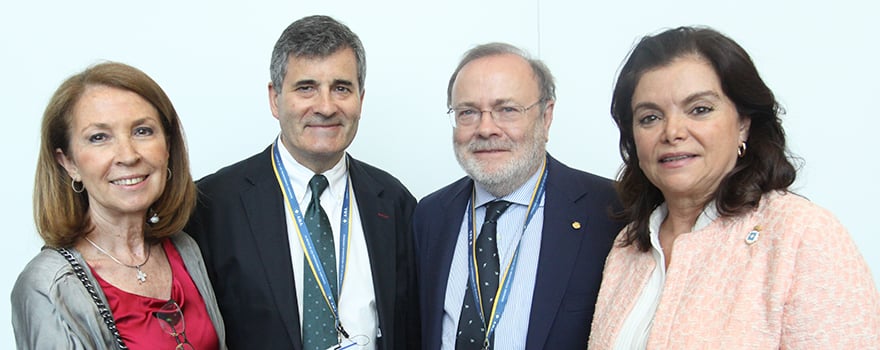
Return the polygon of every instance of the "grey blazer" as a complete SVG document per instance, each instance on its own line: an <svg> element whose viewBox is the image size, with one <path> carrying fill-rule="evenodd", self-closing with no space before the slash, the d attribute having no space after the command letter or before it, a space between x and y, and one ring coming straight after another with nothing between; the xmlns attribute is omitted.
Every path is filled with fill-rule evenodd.
<svg viewBox="0 0 880 350"><path fill-rule="evenodd" d="M54 249L44 248L35 258L31 260L18 277L11 295L12 311L12 323L18 349L116 349L115 339L108 329L99 313L96 305L66 259ZM186 233L180 232L170 237L177 249L189 274L204 300L209 315L219 339L220 349L226 349L224 324L216 303L216 299L205 269L201 254L195 242ZM89 269L83 268L102 301L107 305L106 297ZM78 251L70 249L77 261L85 267L85 262Z"/></svg>

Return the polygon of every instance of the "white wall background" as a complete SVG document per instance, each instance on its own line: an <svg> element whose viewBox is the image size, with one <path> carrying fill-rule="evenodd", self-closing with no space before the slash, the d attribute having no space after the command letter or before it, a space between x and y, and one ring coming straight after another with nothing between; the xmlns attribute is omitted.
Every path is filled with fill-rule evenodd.
<svg viewBox="0 0 880 350"><path fill-rule="evenodd" d="M616 131L608 112L611 92L617 69L637 38L663 28L696 24L709 25L731 36L749 51L762 75L789 113L783 118L792 151L806 160L794 189L835 213L848 228L873 270L875 282L880 282L880 238L872 217L878 215L877 161L870 157L880 125L876 105L880 75L876 67L880 52L876 22L877 5L870 1L782 2L748 0L709 4L705 1L681 1L453 0L426 2L398 0L374 1L138 1L6 1L0 7L0 103L5 133L0 139L4 171L0 171L0 217L5 225L5 252L0 259L0 299L7 299L18 273L42 246L32 220L32 193L42 111L60 82L88 65L107 59L135 65L150 75L168 92L184 123L196 179L261 150L277 135L278 125L268 109L267 89L269 57L275 40L290 22L308 14L328 14L348 24L364 41L368 60L365 104L359 133L349 152L398 176L419 198L463 175L451 152L451 130L444 113L446 83L461 54L474 45L490 41L505 41L523 47L545 60L557 78L558 101L548 149L557 158L574 167L613 178L619 166ZM9 303L0 300L0 348L14 348Z"/></svg>

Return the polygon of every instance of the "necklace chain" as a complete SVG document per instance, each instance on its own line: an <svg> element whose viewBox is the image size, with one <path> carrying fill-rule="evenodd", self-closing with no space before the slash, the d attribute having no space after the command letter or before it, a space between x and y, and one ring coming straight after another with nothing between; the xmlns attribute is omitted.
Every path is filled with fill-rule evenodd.
<svg viewBox="0 0 880 350"><path fill-rule="evenodd" d="M87 237L83 238L99 251L111 259L118 264L126 267L136 269L137 271L137 279L140 284L146 282L147 274L143 271L141 269L149 260L151 256L151 249L147 248L147 256L143 263L136 265L129 265L122 262L116 258L107 251L99 246L93 241Z"/></svg>

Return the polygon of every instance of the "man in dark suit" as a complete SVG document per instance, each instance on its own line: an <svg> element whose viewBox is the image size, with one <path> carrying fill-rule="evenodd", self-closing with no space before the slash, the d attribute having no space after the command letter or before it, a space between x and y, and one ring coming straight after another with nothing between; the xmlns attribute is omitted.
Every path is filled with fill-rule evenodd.
<svg viewBox="0 0 880 350"><path fill-rule="evenodd" d="M612 181L567 167L547 154L545 148L555 103L555 87L552 75L544 64L511 45L499 43L478 46L467 52L449 81L447 102L454 127L453 136L455 155L468 176L423 198L415 209L414 224L424 349L585 349L606 256L622 224L609 219L609 214L618 204Z"/></svg>
<svg viewBox="0 0 880 350"><path fill-rule="evenodd" d="M346 26L327 16L309 16L292 23L280 36L273 51L269 89L270 110L281 126L281 134L266 150L199 180L200 200L187 231L199 242L227 329L227 343L231 349L326 349L331 346L359 344L351 349L410 349L418 346L420 333L414 267L411 221L416 199L395 177L345 154L357 131L364 91L365 57L361 40Z"/></svg>

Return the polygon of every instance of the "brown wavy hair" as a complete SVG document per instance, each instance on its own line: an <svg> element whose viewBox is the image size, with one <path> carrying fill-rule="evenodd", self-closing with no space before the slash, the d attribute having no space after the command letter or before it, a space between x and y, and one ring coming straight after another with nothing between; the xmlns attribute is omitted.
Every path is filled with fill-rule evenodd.
<svg viewBox="0 0 880 350"><path fill-rule="evenodd" d="M740 116L751 120L747 150L743 157L738 158L734 168L724 177L715 191L704 204L714 200L720 215L726 217L740 215L757 207L763 194L775 190L787 190L796 178L796 168L786 148L785 135L779 116L784 113L771 91L760 77L756 67L747 52L733 40L715 30L704 27L679 27L651 36L645 36L636 44L621 69L614 90L611 105L611 113L620 133L619 149L624 163L618 175L617 187L624 209L617 217L632 223L625 229L624 246L635 244L642 251L648 251L651 246L648 228L650 213L665 201L662 193L645 175L640 167L633 134L633 121L632 98L636 85L645 72L662 67L683 56L695 55L709 62L718 76L724 93L733 101Z"/></svg>
<svg viewBox="0 0 880 350"><path fill-rule="evenodd" d="M87 190L77 194L71 187L71 179L63 167L55 158L56 148L69 156L70 136L74 107L89 86L106 86L134 92L147 101L158 110L169 153L168 166L172 173L161 196L152 204L152 209L161 219L157 224L147 225L144 217L144 235L148 238L159 238L168 236L182 230L194 208L196 197L196 190L191 177L184 135L178 116L169 98L156 82L137 68L122 63L104 62L90 67L64 81L55 92L44 111L41 130L41 141L35 177L34 200L34 218L38 232L48 247L69 247L94 228L87 214L89 206Z"/></svg>

